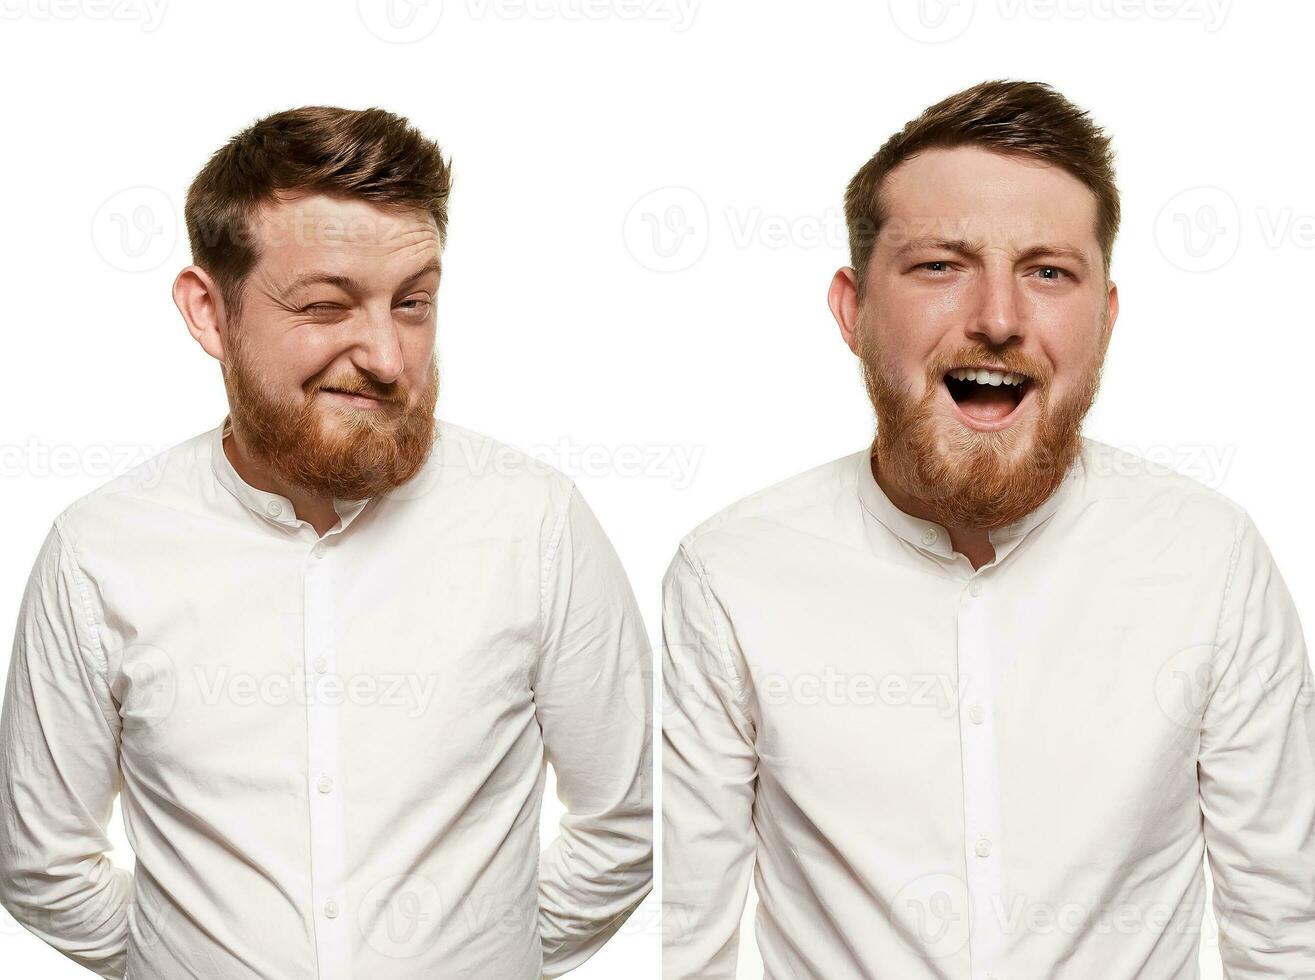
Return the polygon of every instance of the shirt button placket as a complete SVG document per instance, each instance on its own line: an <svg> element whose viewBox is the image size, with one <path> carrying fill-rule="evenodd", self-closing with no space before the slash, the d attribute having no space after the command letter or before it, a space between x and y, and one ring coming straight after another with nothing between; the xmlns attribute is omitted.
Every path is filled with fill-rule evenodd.
<svg viewBox="0 0 1315 980"><path fill-rule="evenodd" d="M1003 925L994 911L1004 899L1000 854L994 838L998 833L999 811L999 778L995 735L988 706L994 704L993 677L993 647L997 641L991 626L989 598L979 573L970 577L961 593L958 627L958 658L963 796L967 886L970 906L974 911L970 924L970 953L973 978L987 978L987 970L997 964L1004 948Z"/></svg>
<svg viewBox="0 0 1315 980"><path fill-rule="evenodd" d="M340 754L340 728L345 686L336 673L333 584L334 562L326 560L329 549L324 541L317 541L308 551L304 568L304 638L303 665L307 679L306 716L307 746L307 802L310 817L312 901L319 911L314 927L319 980L351 980L351 925L346 911L345 848L343 796L337 785L342 773Z"/></svg>

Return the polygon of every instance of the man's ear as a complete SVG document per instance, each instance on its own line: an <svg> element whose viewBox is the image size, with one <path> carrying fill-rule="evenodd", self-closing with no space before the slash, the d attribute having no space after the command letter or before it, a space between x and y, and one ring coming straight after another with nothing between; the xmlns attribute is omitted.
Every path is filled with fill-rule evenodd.
<svg viewBox="0 0 1315 980"><path fill-rule="evenodd" d="M183 269L178 275L173 286L173 299L184 319L191 334L207 353L219 361L224 362L224 338L226 327L226 316L221 291L212 277L200 266L192 265Z"/></svg>
<svg viewBox="0 0 1315 980"><path fill-rule="evenodd" d="M1108 321L1106 325L1106 343L1108 343L1108 335L1112 333L1119 311L1119 303L1118 298L1117 285L1111 280L1108 285L1107 304L1108 302Z"/></svg>
<svg viewBox="0 0 1315 980"><path fill-rule="evenodd" d="M828 293L828 305L840 329L843 339L852 352L858 353L857 329L859 308L857 286L854 268L842 267L834 274Z"/></svg>

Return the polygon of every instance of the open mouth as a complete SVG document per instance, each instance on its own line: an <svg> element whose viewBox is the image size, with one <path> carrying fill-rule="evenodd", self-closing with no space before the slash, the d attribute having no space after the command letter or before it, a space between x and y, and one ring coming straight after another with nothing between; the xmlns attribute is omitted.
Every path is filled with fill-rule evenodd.
<svg viewBox="0 0 1315 980"><path fill-rule="evenodd" d="M983 367L953 368L944 375L943 382L962 420L971 427L983 431L994 431L1005 427L1013 421L1019 407L1036 386L1033 379L1021 373Z"/></svg>

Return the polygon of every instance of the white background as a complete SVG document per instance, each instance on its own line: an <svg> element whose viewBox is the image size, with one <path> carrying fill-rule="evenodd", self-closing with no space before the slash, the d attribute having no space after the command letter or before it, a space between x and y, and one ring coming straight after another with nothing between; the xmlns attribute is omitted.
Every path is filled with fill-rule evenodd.
<svg viewBox="0 0 1315 980"><path fill-rule="evenodd" d="M188 259L180 211L187 182L223 140L261 115L300 104L379 105L408 116L451 154L456 175L439 313L440 415L541 455L575 477L621 553L656 638L659 580L681 534L732 499L867 444L872 420L855 364L823 301L831 272L847 261L840 204L846 180L889 134L934 100L988 77L1046 80L1091 112L1115 137L1125 217L1113 264L1123 306L1088 435L1172 463L1245 504L1268 541L1307 622L1314 622L1307 374L1315 369L1310 288L1315 242L1309 61L1315 14L1311 5L1215 0L941 0L794 4L773 0L480 0L290 3L141 0L0 0L0 78L4 81L3 236L5 373L0 416L0 619L10 630L30 564L52 518L71 501L142 458L218 424L226 408L218 367L190 338L168 295L174 274ZM656 977L657 903L653 896L578 978ZM87 977L4 917L0 919L0 957L14 976ZM1213 935L1206 929L1202 975L1220 977ZM762 975L746 929L742 976ZM544 827L551 834L560 810L548 799ZM132 860L116 823L116 860Z"/></svg>

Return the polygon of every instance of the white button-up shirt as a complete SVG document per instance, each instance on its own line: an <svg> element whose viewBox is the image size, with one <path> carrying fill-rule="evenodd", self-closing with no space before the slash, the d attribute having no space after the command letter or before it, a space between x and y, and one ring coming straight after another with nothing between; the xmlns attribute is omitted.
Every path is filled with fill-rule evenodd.
<svg viewBox="0 0 1315 980"><path fill-rule="evenodd" d="M445 976L516 980L565 973L601 946L649 890L651 877L650 670L647 637L618 557L571 480L537 461L445 421L425 466L405 484L369 500L333 502L340 522L321 537L288 500L244 483L221 448L226 423L173 448L80 499L57 517L40 551L21 604L0 731L0 897L19 923L103 977L137 980L380 980ZM548 761L567 811L558 839L540 853L539 818ZM118 792L136 863L132 873L111 866L105 828Z"/></svg>
<svg viewBox="0 0 1315 980"><path fill-rule="evenodd" d="M1196 977L1204 903L1203 855L1209 855L1226 975L1233 980L1315 977L1315 723L1311 669L1294 604L1250 515L1219 493L1089 438L1057 492L1022 521L990 534L996 557L978 570L952 547L946 528L899 511L873 479L867 450L836 460L735 503L685 536L664 582L664 974L667 980L731 978L736 970L737 931L751 866L758 895L757 938L768 979L1163 980Z"/></svg>

